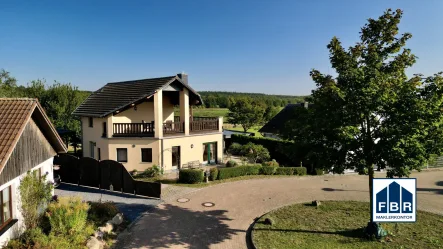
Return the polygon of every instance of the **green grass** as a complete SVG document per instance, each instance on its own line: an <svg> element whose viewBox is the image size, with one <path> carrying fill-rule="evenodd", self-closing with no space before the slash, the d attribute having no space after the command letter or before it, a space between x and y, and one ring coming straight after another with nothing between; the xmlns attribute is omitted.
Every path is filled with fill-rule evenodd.
<svg viewBox="0 0 443 249"><path fill-rule="evenodd" d="M248 130L248 132L255 133L255 136L258 137L262 137L262 135L257 131L262 127L260 126L255 126ZM225 128L226 130L241 131L243 132L244 130L241 125L237 125L235 128L231 125L230 127Z"/></svg>
<svg viewBox="0 0 443 249"><path fill-rule="evenodd" d="M227 108L194 108L193 111L193 115L196 117L216 117L220 116L224 117L225 120L229 111ZM179 116L179 110L177 107L174 111L174 115Z"/></svg>
<svg viewBox="0 0 443 249"><path fill-rule="evenodd" d="M258 179L269 178L286 177L290 177L292 176L282 175L250 175L246 176L243 176L232 178L222 180L210 181L208 182L210 183L205 183L189 184L177 183L177 179L172 179L150 178L137 178L137 180L152 182L160 182L164 184L170 184L172 185L185 187L200 188L211 186L223 183L239 181L243 180Z"/></svg>
<svg viewBox="0 0 443 249"><path fill-rule="evenodd" d="M253 241L258 249L267 249L304 248L308 249L331 248L425 248L443 248L443 217L432 213L418 211L416 223L383 223L382 226L391 234L380 241L370 240L363 237L363 230L370 218L369 203L348 201L324 201L318 208L307 204L297 204L281 208L264 215L255 225L253 231ZM263 224L264 218L271 218L274 222L273 226Z"/></svg>

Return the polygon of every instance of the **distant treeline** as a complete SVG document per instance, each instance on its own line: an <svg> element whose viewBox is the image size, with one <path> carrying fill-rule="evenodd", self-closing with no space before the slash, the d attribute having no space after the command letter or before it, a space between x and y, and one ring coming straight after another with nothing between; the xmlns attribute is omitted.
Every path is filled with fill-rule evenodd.
<svg viewBox="0 0 443 249"><path fill-rule="evenodd" d="M278 107L283 107L291 103L297 103L304 102L307 96L300 96L278 95L272 95L257 93L246 93L232 92L210 91L199 91L204 103L206 108L229 108L229 98L233 98L250 97L263 103L267 106Z"/></svg>

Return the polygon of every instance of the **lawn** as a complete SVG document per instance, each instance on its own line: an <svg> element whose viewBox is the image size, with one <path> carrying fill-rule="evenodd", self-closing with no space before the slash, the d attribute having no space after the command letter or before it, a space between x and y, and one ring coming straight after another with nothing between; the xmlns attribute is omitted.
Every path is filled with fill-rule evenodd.
<svg viewBox="0 0 443 249"><path fill-rule="evenodd" d="M238 125L234 127L233 125L227 124L228 125L224 125L224 129L228 130L239 131L244 131L243 127L240 125ZM262 127L260 126L256 126L249 129L248 132L255 133L255 136L258 137L262 137L261 133L257 131Z"/></svg>
<svg viewBox="0 0 443 249"><path fill-rule="evenodd" d="M275 210L261 217L254 227L252 233L254 243L258 249L265 249L304 248L308 249L329 248L443 248L443 234L441 230L443 226L443 217L432 213L417 211L417 223L383 223L383 227L391 234L381 241L371 241L363 237L363 230L369 219L369 203L348 201L324 201L318 208L308 204L296 204ZM266 225L262 223L266 218L270 218L274 221L274 225Z"/></svg>
<svg viewBox="0 0 443 249"><path fill-rule="evenodd" d="M220 116L224 117L225 120L229 111L227 108L194 108L193 111L193 115L196 117L216 117ZM179 109L177 108L176 107L174 115L179 116Z"/></svg>
<svg viewBox="0 0 443 249"><path fill-rule="evenodd" d="M172 185L185 187L200 188L211 186L218 184L237 181L255 179L271 178L282 177L290 177L292 176L284 175L246 175L248 176L243 176L226 179L221 180L209 181L209 183L204 183L189 184L179 183L178 184L177 179L170 179L148 178L135 178L138 180L152 182L160 182L164 184L172 184ZM296 177L298 176L294 176L292 177Z"/></svg>

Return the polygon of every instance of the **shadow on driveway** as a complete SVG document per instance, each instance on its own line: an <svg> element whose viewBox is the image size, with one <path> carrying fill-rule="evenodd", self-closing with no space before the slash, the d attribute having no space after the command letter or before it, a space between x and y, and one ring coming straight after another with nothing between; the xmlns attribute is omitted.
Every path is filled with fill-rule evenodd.
<svg viewBox="0 0 443 249"><path fill-rule="evenodd" d="M181 207L169 204L164 204L154 209L151 213L147 214L129 229L126 234L119 238L115 248L172 248L209 249L211 245L215 245L232 238L232 236L240 232L244 233L244 230L231 229L223 222L232 220L226 217L227 210L208 209L207 211L192 211L186 208Z"/></svg>

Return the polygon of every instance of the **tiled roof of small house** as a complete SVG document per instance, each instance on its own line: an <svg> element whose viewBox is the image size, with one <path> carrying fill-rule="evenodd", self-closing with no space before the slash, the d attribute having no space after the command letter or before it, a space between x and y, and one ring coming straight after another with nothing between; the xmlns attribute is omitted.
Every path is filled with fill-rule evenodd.
<svg viewBox="0 0 443 249"><path fill-rule="evenodd" d="M199 102L202 103L200 95L187 84L181 80L178 76L167 76L169 77L154 78L120 82L110 83L106 84L105 86L94 92L79 106L76 109L72 115L94 117L104 117L128 106L135 102L154 95L156 91L160 90L174 82L178 82L188 89Z"/></svg>
<svg viewBox="0 0 443 249"><path fill-rule="evenodd" d="M58 135L44 111L36 99L26 98L0 98L0 171L2 170L15 147L26 125L33 116L38 122L45 135L57 152L66 152L66 148L62 140Z"/></svg>
<svg viewBox="0 0 443 249"><path fill-rule="evenodd" d="M264 125L259 131L259 132L268 133L276 133L284 127L286 123L292 116L296 108L304 107L306 106L304 105L309 103L298 103L296 104L290 104L286 105L283 109ZM309 104L309 106L312 106L312 104Z"/></svg>

